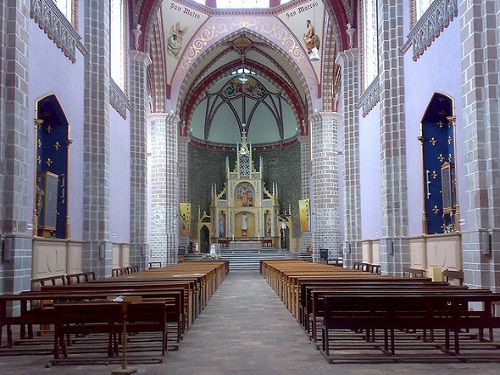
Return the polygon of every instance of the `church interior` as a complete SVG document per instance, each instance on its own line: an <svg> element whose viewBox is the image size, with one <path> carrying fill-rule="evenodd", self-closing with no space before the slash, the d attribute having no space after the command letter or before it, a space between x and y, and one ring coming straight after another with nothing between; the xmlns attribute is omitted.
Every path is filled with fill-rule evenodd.
<svg viewBox="0 0 500 375"><path fill-rule="evenodd" d="M500 3L493 0L0 0L0 368L3 373L22 374L51 363L53 373L109 373L114 359L124 367L112 373L127 373L127 344L133 368L146 374L277 374L334 373L338 358L348 358L340 373L386 373L390 371L466 373L468 360L474 363L476 373L492 374L500 357L494 335L500 328L500 27ZM106 361L94 362L77 351L79 338L98 333ZM161 364L152 364L135 355L154 340ZM402 356L399 349L413 339L423 344ZM343 347L334 338L339 330L352 349ZM361 364L351 365L351 354L363 359Z"/></svg>

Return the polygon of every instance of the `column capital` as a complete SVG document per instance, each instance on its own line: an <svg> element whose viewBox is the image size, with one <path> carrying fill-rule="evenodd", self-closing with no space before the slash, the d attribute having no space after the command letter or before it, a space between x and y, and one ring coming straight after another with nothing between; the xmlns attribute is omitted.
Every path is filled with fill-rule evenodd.
<svg viewBox="0 0 500 375"><path fill-rule="evenodd" d="M139 63L143 63L146 67L150 65L152 61L150 57L147 53L135 50L131 50L130 49L129 54L131 60Z"/></svg>
<svg viewBox="0 0 500 375"><path fill-rule="evenodd" d="M337 64L343 68L344 67L346 62L350 60L354 60L359 58L359 49L357 48L349 48L351 49L347 49L340 52L339 53L336 58L336 64Z"/></svg>
<svg viewBox="0 0 500 375"><path fill-rule="evenodd" d="M160 120L158 119L165 120L168 124L176 123L180 122L180 117L174 114L159 112L154 112L156 113L152 113L148 114L148 118L151 120Z"/></svg>
<svg viewBox="0 0 500 375"><path fill-rule="evenodd" d="M317 112L310 116L310 121L313 123L318 123L323 121L327 119L338 120L339 120L343 117L337 112Z"/></svg>

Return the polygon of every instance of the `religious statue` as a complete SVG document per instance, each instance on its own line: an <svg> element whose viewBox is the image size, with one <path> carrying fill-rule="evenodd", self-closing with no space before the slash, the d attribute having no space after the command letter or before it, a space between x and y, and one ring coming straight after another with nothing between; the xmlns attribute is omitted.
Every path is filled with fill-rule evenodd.
<svg viewBox="0 0 500 375"><path fill-rule="evenodd" d="M270 217L268 217L267 224L268 225L267 232L267 236L269 237L271 236L272 228L272 221Z"/></svg>
<svg viewBox="0 0 500 375"><path fill-rule="evenodd" d="M219 218L218 229L219 238L220 237L224 237L225 235L224 220L223 213L222 210Z"/></svg>
<svg viewBox="0 0 500 375"><path fill-rule="evenodd" d="M310 20L306 20L307 27L307 31L304 35L304 39L306 47L307 53L309 54L312 52L313 48L317 48L319 51L320 44L320 40L319 36L315 34L315 29Z"/></svg>
<svg viewBox="0 0 500 375"><path fill-rule="evenodd" d="M248 218L246 214L244 212L241 217L241 229L246 232L248 229Z"/></svg>

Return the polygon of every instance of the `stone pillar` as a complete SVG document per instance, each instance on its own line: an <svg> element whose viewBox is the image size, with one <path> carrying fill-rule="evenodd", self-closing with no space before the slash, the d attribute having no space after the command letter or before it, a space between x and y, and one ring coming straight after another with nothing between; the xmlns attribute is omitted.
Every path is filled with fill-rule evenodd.
<svg viewBox="0 0 500 375"><path fill-rule="evenodd" d="M464 128L464 142L466 166L465 189L467 202L465 216L465 229L462 235L463 263L466 284L473 287L491 288L495 292L500 292L500 186L497 179L500 174L500 137L498 129L500 119L498 46L500 42L500 35L498 31L498 21L500 17L500 4L495 0L459 0L459 10L461 29L462 55L462 84L465 124L457 124Z"/></svg>
<svg viewBox="0 0 500 375"><path fill-rule="evenodd" d="M329 249L329 256L337 256L340 245L339 212L338 181L338 168L337 131L340 117L337 113L329 112L323 112L312 115L311 122L311 138L312 142L311 146L312 182L312 194L313 198L311 203L312 211L312 235L313 259L315 262L319 261L320 253L320 249Z"/></svg>
<svg viewBox="0 0 500 375"><path fill-rule="evenodd" d="M410 264L410 252L408 236L408 220L406 154L404 83L404 59L400 49L404 44L404 35L403 25L404 7L403 2L390 0L378 0L378 28L379 62L381 153L382 176L382 235L380 241L380 253L381 269L383 274L402 275L403 266Z"/></svg>
<svg viewBox="0 0 500 375"><path fill-rule="evenodd" d="M151 170L152 224L151 222L150 255L152 261L160 261L164 264L177 263L178 235L179 182L177 169L178 165L178 154L177 137L179 118L173 115L155 113L151 115L151 135L152 141Z"/></svg>
<svg viewBox="0 0 500 375"><path fill-rule="evenodd" d="M311 177L311 158L310 139L309 134L300 136L300 141L301 163L301 199L310 199L310 187L309 185ZM303 253L307 252L308 248L312 245L311 233L310 231L301 234L299 247L299 251ZM310 209L310 213L312 212Z"/></svg>
<svg viewBox="0 0 500 375"><path fill-rule="evenodd" d="M359 100L360 85L359 76L359 51L356 47L340 52L337 58L337 64L341 65L342 73L342 111L344 127L344 187L345 191L344 198L345 202L344 217L344 262L348 268L352 267L353 263L362 261L361 238L361 204L360 181L359 128L359 110L356 108Z"/></svg>
<svg viewBox="0 0 500 375"><path fill-rule="evenodd" d="M109 217L110 199L109 195L110 163L110 127L109 114L110 56L109 29L110 12L109 1L93 0L84 0L85 42L87 53L85 58L84 139L84 190L83 213L83 236L85 245L82 262L84 270L93 270L98 277L110 276L112 267L112 247L109 231Z"/></svg>
<svg viewBox="0 0 500 375"><path fill-rule="evenodd" d="M34 146L28 143L29 132L34 133L34 109L28 111L28 81L29 65L28 52L30 20L29 18L30 2L26 0L0 1L0 161L0 240L2 248L0 263L0 293L11 293L30 289L31 272L32 232L28 226L32 216L32 202L28 202L28 191L34 188L34 184L28 180L28 170L35 167L28 162L28 154L33 152Z"/></svg>
<svg viewBox="0 0 500 375"><path fill-rule="evenodd" d="M189 137L185 136L180 136L178 144L179 148L178 153L178 169L177 167L179 178L179 202L189 202L188 189L188 177L189 173L188 166L188 159ZM179 246L184 248L186 251L189 244L190 236L183 236L179 235ZM192 206L192 219L194 219L196 210ZM192 220L192 226L194 223Z"/></svg>
<svg viewBox="0 0 500 375"><path fill-rule="evenodd" d="M131 157L130 164L131 169L130 194L130 265L137 265L142 268L146 268L148 250L147 237L147 114L148 108L147 77L147 67L151 62L149 55L143 52L132 50L130 53L130 84L129 96L131 103L130 136L130 153Z"/></svg>

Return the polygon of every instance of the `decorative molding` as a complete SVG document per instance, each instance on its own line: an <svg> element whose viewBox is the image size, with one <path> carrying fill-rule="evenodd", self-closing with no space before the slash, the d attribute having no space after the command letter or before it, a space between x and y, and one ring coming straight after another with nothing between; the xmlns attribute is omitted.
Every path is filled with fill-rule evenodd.
<svg viewBox="0 0 500 375"><path fill-rule="evenodd" d="M368 114L376 105L380 100L379 78L378 74L373 81L363 93L360 97L358 102L357 109L362 108L362 114L365 118Z"/></svg>
<svg viewBox="0 0 500 375"><path fill-rule="evenodd" d="M117 84L115 83L113 79L110 79L110 84L109 88L110 92L109 94L110 98L110 103L114 109L118 112L123 119L126 119L127 115L126 113L127 109L131 110L130 100Z"/></svg>
<svg viewBox="0 0 500 375"><path fill-rule="evenodd" d="M441 33L444 29L448 27L451 21L458 16L458 0L435 0L421 17L408 35L408 40L401 49L403 53L407 52L413 44L413 60L416 61Z"/></svg>
<svg viewBox="0 0 500 375"><path fill-rule="evenodd" d="M73 63L76 61L76 46L81 50L85 50L80 41L81 37L54 3L52 0L31 0L30 16L47 35L63 52Z"/></svg>

